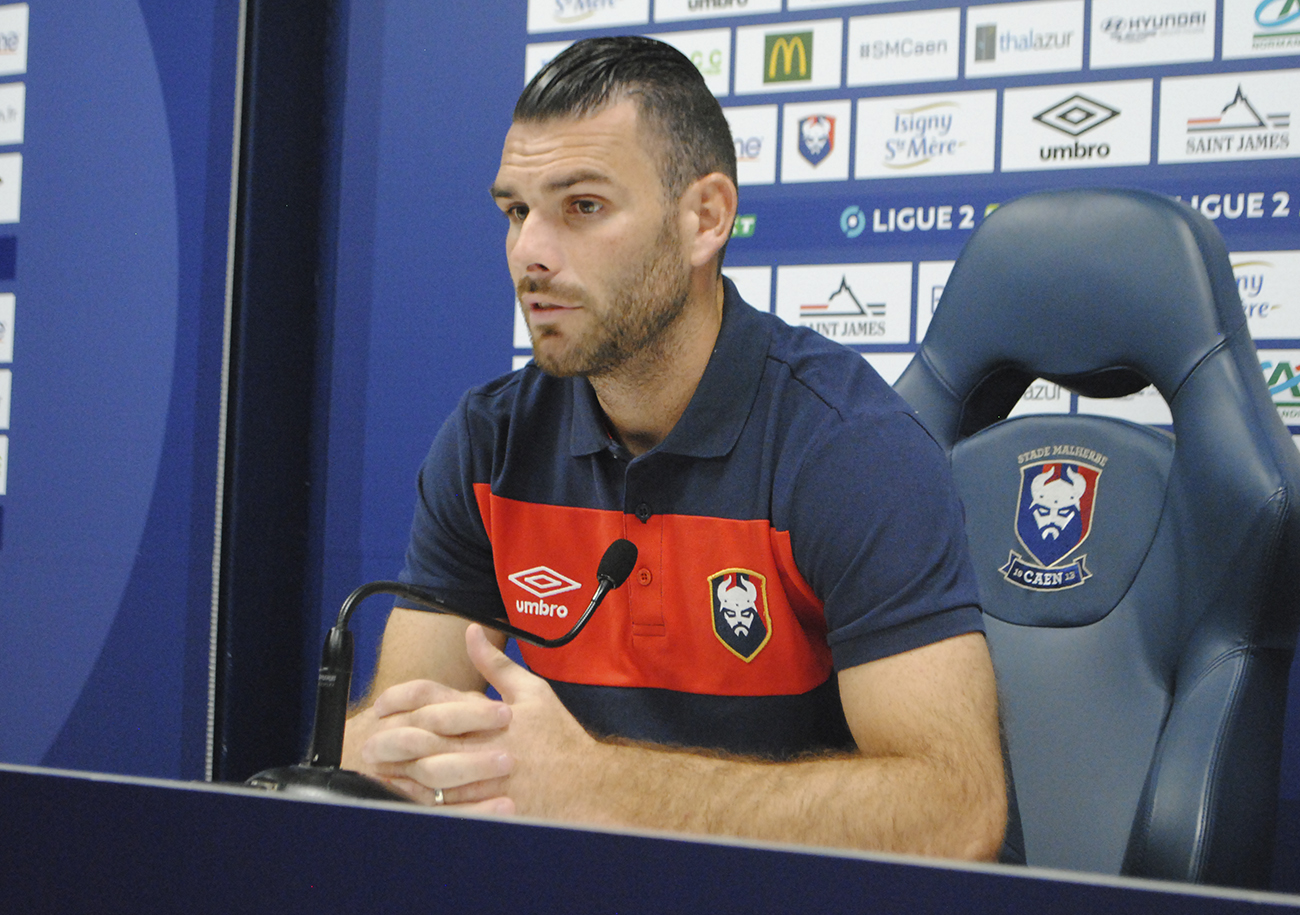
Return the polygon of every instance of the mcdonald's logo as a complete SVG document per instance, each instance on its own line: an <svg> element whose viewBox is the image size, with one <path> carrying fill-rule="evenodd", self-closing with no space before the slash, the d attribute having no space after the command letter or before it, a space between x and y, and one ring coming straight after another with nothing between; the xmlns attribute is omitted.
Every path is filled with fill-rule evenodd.
<svg viewBox="0 0 1300 915"><path fill-rule="evenodd" d="M798 81L810 81L812 77L811 60L813 37L813 31L765 35L764 58L766 62L763 79L763 83Z"/></svg>

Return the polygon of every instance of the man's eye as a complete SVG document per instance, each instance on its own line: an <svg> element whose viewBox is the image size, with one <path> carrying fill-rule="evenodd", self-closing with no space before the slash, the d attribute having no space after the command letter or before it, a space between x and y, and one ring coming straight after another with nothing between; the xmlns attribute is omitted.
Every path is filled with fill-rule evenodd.
<svg viewBox="0 0 1300 915"><path fill-rule="evenodd" d="M515 205L506 209L506 214L512 221L522 221L528 214L528 208L523 205Z"/></svg>
<svg viewBox="0 0 1300 915"><path fill-rule="evenodd" d="M574 207L577 211L583 215L592 215L599 211L601 207L598 202L590 200L580 200L575 202Z"/></svg>

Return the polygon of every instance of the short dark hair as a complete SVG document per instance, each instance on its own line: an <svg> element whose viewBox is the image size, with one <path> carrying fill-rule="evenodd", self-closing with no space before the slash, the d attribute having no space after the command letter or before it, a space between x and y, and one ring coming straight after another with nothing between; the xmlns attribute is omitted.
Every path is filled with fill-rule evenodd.
<svg viewBox="0 0 1300 915"><path fill-rule="evenodd" d="M578 118L594 114L607 105L629 97L637 102L640 122L661 140L661 178L670 200L677 201L692 182L710 173L719 172L737 182L735 147L731 131L720 106L695 65L677 49L661 41L638 36L617 36L586 39L571 45L538 72L523 91L512 114L515 122L535 122L568 117Z"/></svg>

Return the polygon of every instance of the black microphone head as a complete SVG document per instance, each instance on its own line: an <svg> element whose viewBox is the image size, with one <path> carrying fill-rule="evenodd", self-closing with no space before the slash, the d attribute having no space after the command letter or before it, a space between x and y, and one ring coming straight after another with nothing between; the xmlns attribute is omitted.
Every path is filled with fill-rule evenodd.
<svg viewBox="0 0 1300 915"><path fill-rule="evenodd" d="M625 539L620 539L613 542L605 551L600 561L597 572L598 579L609 580L613 589L620 587L630 574L636 562L638 551L636 545Z"/></svg>

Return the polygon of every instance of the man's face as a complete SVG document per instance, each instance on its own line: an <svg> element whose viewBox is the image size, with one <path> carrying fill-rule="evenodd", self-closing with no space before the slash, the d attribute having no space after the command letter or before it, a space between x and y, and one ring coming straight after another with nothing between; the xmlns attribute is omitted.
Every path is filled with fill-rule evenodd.
<svg viewBox="0 0 1300 915"><path fill-rule="evenodd" d="M666 202L652 142L638 127L636 105L627 99L586 118L514 124L508 132L492 194L509 221L506 244L508 264L532 340L536 363L553 375L599 375L617 369L638 353L650 352L685 306L690 283L690 267L678 210Z"/></svg>

